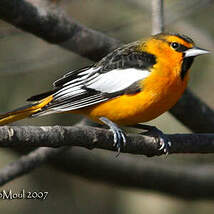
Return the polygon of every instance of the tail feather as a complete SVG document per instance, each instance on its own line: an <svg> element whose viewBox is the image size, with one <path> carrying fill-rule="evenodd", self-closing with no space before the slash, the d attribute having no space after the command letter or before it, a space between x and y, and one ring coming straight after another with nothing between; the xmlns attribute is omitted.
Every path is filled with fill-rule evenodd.
<svg viewBox="0 0 214 214"><path fill-rule="evenodd" d="M51 95L59 89L55 89L53 90L52 90L39 94L33 96L27 99L27 101L33 102L31 101L35 102L33 101L39 101L45 98L46 98Z"/></svg>
<svg viewBox="0 0 214 214"><path fill-rule="evenodd" d="M29 117L35 113L39 111L42 111L42 108L48 104L53 98L53 96L52 95L45 98L34 104L27 105L13 111L0 115L0 125L4 125L19 120Z"/></svg>

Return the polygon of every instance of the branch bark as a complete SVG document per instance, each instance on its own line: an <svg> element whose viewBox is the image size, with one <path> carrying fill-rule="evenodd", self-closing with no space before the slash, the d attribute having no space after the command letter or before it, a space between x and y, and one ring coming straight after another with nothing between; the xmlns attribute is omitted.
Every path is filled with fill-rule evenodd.
<svg viewBox="0 0 214 214"><path fill-rule="evenodd" d="M109 130L105 129L83 126L85 127L80 127L76 126L70 127L53 126L53 127L46 126L42 127L24 126L20 127L12 126L4 126L0 128L0 147L36 147L52 147L75 146L79 146L84 147L90 149L98 148L103 149L110 150L114 151L116 149L113 146L113 134ZM173 134L171 135L166 135L170 140L172 144L170 148L170 154L177 153L214 153L214 134ZM128 134L127 137L127 145L121 150L123 153L142 154L140 155L152 156L164 154L159 150L160 146L158 140L153 137L148 135L134 134Z"/></svg>

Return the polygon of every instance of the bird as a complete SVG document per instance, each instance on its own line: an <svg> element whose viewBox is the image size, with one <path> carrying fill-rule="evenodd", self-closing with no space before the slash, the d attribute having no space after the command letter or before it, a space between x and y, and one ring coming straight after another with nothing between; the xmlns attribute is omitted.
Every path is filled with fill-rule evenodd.
<svg viewBox="0 0 214 214"><path fill-rule="evenodd" d="M171 142L167 138L157 127L139 124L152 120L168 110L178 101L186 89L189 78L190 69L195 57L201 55L209 53L210 51L197 47L192 39L186 35L175 33L160 33L122 46L112 51L99 61L93 65L70 71L53 83L54 88L49 91L35 95L27 99L31 103L15 110L0 115L0 125L4 125L19 120L29 117L36 117L56 113L69 112L67 113L81 114L100 124L105 125L113 132L113 141L118 153L126 144L127 138L125 133L119 126L132 126L138 128L142 128L148 131L153 131L158 137L160 145L159 149L166 153L170 151Z"/></svg>

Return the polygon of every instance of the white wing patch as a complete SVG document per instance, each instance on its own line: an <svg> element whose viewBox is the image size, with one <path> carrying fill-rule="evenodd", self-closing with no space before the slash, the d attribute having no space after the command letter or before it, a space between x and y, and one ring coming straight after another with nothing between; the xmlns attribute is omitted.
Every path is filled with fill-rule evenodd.
<svg viewBox="0 0 214 214"><path fill-rule="evenodd" d="M110 99L109 97L105 96L105 93L109 93L109 94L122 91L130 86L136 82L144 79L149 76L150 72L146 70L142 70L133 68L123 69L117 69L103 73L99 73L100 68L91 68L74 75L74 78L67 82L65 82L59 90L53 94L53 100L44 112L41 112L41 114L47 114L50 112L57 112L68 111L77 109L96 104ZM70 75L64 75L65 78ZM89 89L93 89L92 91ZM69 74L72 75L72 73Z"/></svg>
<svg viewBox="0 0 214 214"><path fill-rule="evenodd" d="M92 89L105 93L113 93L124 90L130 86L134 83L140 80L142 80L149 76L150 72L147 70L142 70L133 68L129 68L127 69L117 69L101 74L97 77L92 80L87 81L85 85L89 88Z"/></svg>

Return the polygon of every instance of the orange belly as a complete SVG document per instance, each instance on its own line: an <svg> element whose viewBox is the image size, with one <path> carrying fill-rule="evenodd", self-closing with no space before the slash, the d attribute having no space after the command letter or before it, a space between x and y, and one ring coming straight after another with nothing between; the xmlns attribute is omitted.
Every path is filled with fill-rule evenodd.
<svg viewBox="0 0 214 214"><path fill-rule="evenodd" d="M81 110L81 112L96 122L100 122L98 118L103 116L120 125L130 125L139 123L149 121L157 117L168 110L176 103L183 93L186 87L188 78L181 80L180 78L176 78L162 77L154 78L148 78L142 83L143 91L133 95L123 95L99 104ZM80 113L80 111L77 112Z"/></svg>

